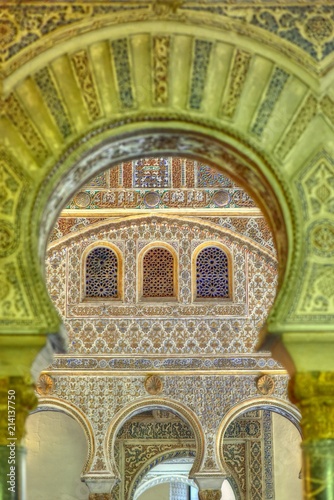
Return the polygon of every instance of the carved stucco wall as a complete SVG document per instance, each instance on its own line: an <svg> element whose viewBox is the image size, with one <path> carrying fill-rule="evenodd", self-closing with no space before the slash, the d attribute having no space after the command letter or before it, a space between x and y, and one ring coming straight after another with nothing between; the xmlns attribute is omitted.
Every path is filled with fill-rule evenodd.
<svg viewBox="0 0 334 500"><path fill-rule="evenodd" d="M194 412L198 422L193 429L197 436L195 470L219 470L222 457L215 449L219 440L219 425L227 411L244 400L270 395L273 404L287 404L286 373L266 352L255 354L254 350L259 330L274 299L277 282L276 254L269 229L253 201L229 180L203 164L188 160L161 158L123 164L94 179L71 201L59 220L52 235L47 258L47 278L50 295L63 319L68 335L69 355L56 355L52 364L41 377L52 376L51 389L44 390L40 381L41 395L51 397L55 404L64 400L82 411L92 428L96 443L85 472L109 471L108 461L103 453L104 442L109 438L112 453L114 435L107 436L110 421L127 406L144 408L151 405L145 380L150 372L156 372L157 385L152 403L155 407L169 408L179 402L178 412L189 422L189 410ZM178 282L178 300L170 302L142 302L138 293L140 277L138 256L143 249L156 241L170 246L176 254ZM84 262L85 250L99 241L114 245L120 253L124 271L123 300L90 300L83 295ZM223 245L229 256L229 270L232 294L229 299L194 301L194 253L199 246L208 243ZM170 200L181 195L176 191L177 175L184 172L184 189L191 192L187 205L190 211L182 218L170 206L165 214L143 202L135 202L139 215L128 212L138 191L136 183L144 182L146 190L138 194L141 199L147 200L147 194L157 194ZM108 218L90 217L90 211L95 209L94 200L108 200ZM209 200L215 200L216 192L228 202L222 207L213 202L216 209L214 217L204 212ZM265 371L272 374L270 390L262 392L257 380ZM74 215L84 201L87 206L77 222ZM164 187L157 188L157 172ZM117 213L120 198L124 212ZM204 431L204 443L197 437ZM248 206L239 207L243 199ZM126 411L119 422L127 418ZM124 191L124 178L128 187ZM99 205L101 211L107 208Z"/></svg>
<svg viewBox="0 0 334 500"><path fill-rule="evenodd" d="M69 352L84 354L102 353L125 354L208 353L244 353L253 352L259 330L274 299L276 282L276 262L273 255L252 242L214 224L186 219L155 215L99 224L94 228L89 228L50 248L48 254L47 273L50 295L64 319L69 338ZM124 260L124 299L121 303L110 300L92 301L82 297L83 263L81 258L88 245L99 242L111 242L120 250ZM140 301L138 297L139 276L138 263L138 254L147 245L159 241L167 243L176 251L178 257L179 295L178 302L150 303ZM232 256L231 275L233 299L214 301L193 301L192 292L192 254L200 244L216 241L224 245Z"/></svg>

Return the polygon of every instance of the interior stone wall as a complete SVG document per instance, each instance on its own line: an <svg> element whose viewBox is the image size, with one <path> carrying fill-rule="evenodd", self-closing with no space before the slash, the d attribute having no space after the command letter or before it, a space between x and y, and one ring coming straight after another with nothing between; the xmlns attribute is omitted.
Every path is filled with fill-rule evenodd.
<svg viewBox="0 0 334 500"><path fill-rule="evenodd" d="M141 494L138 498L138 500L170 500L170 484L168 483L164 483L153 486Z"/></svg>
<svg viewBox="0 0 334 500"><path fill-rule="evenodd" d="M89 495L88 488L80 479L81 472L87 456L88 449L84 433L79 424L70 417L62 413L53 411L44 411L33 414L28 417L26 425L27 431L25 442L27 450L26 460L27 466L27 500L87 500Z"/></svg>
<svg viewBox="0 0 334 500"><path fill-rule="evenodd" d="M286 500L287 496L287 492L289 492L289 498L296 500L302 500L303 496L302 491L302 482L301 478L302 470L302 465L300 448L301 444L301 436L297 428L288 420L277 413L273 413L274 458L275 482L275 500Z"/></svg>
<svg viewBox="0 0 334 500"><path fill-rule="evenodd" d="M259 331L275 298L277 282L276 259L270 252L238 234L214 224L194 219L187 219L150 216L142 218L128 218L114 222L100 223L74 235L67 240L49 247L47 262L47 278L50 295L63 319L68 333L70 353L85 354L105 353L122 354L162 354L166 353L191 354L254 353ZM88 245L106 241L115 245L124 257L124 301L101 300L90 301L82 297L83 255ZM177 254L179 283L178 302L141 302L136 291L139 276L138 255L145 246L160 241L170 244ZM209 241L223 244L231 256L230 277L233 289L232 298L206 301L193 301L192 290L192 254L199 245Z"/></svg>

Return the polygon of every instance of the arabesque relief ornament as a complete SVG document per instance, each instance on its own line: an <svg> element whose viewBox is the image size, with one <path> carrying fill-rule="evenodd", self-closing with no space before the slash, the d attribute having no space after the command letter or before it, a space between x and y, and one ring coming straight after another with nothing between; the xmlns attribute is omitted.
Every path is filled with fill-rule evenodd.
<svg viewBox="0 0 334 500"><path fill-rule="evenodd" d="M201 490L203 491L199 491L199 499L202 500L221 500L221 490Z"/></svg>
<svg viewBox="0 0 334 500"><path fill-rule="evenodd" d="M160 377L156 376L157 375L153 375L148 377L145 381L144 385L147 392L152 395L157 395L161 393L163 388L163 385L161 380Z"/></svg>
<svg viewBox="0 0 334 500"><path fill-rule="evenodd" d="M257 388L259 392L263 395L271 395L274 391L275 387L275 383L273 379L273 378L268 375L261 375L263 376L259 377L256 383Z"/></svg>

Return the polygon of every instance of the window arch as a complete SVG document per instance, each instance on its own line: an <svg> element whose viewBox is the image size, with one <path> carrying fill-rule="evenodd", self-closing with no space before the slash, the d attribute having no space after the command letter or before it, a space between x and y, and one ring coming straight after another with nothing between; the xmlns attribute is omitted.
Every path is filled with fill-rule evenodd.
<svg viewBox="0 0 334 500"><path fill-rule="evenodd" d="M176 262L177 262L175 250L169 245L165 243L154 243L144 249L139 259L139 264L141 268L141 286L140 295L141 299L146 300L152 299L153 300L165 299L172 300L177 297L177 285Z"/></svg>
<svg viewBox="0 0 334 500"><path fill-rule="evenodd" d="M88 248L85 253L84 258L84 297L87 299L121 299L121 260L119 250L109 244L99 242Z"/></svg>
<svg viewBox="0 0 334 500"><path fill-rule="evenodd" d="M197 299L208 299L231 298L231 272L229 264L229 255L221 245L215 242L202 245L195 251L194 260L194 297Z"/></svg>

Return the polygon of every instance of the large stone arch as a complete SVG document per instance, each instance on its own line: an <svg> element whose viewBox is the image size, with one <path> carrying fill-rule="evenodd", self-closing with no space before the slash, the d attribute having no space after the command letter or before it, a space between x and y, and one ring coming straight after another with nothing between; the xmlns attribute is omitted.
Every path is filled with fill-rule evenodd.
<svg viewBox="0 0 334 500"><path fill-rule="evenodd" d="M129 404L123 407L115 416L110 423L108 430L105 437L104 446L105 452L107 459L106 461L110 470L112 470L115 476L118 477L117 466L114 457L114 446L117 434L124 423L130 418L142 411L157 409L165 409L175 413L189 424L193 431L196 445L196 455L193 466L190 472L190 477L194 477L200 470L203 463L205 451L205 436L201 425L195 413L185 405L176 401L166 398L156 398L152 397L142 399Z"/></svg>
<svg viewBox="0 0 334 500"><path fill-rule="evenodd" d="M90 160L98 161L96 171L123 160L143 154L182 154L208 162L240 182L260 204L271 223L278 247L281 270L281 288L267 323L273 350L278 337L291 355L297 374L292 389L304 412L304 427L308 439L333 439L333 326L334 297L332 286L334 243L334 217L327 198L332 199L334 105L332 89L333 75L333 20L327 4L306 3L290 10L285 6L214 6L155 0L129 8L128 4L94 6L93 2L76 9L64 4L43 11L29 33L29 24L37 12L26 5L16 25L15 2L6 2L4 47L1 57L1 77L0 160L3 173L2 190L5 195L5 208L1 211L0 254L3 263L0 275L1 302L0 306L2 363L0 369L2 378L25 376L47 334L59 331L59 319L47 295L43 273L43 242L54 217L74 189L94 172L88 168ZM316 191L318 182L329 191ZM285 26L286 14L292 29Z"/></svg>
<svg viewBox="0 0 334 500"><path fill-rule="evenodd" d="M39 407L31 414L46 411L59 411L72 418L80 425L85 435L88 447L88 453L82 472L83 475L90 470L95 452L95 441L93 429L86 415L78 408L70 402L51 397L42 397L39 401Z"/></svg>
<svg viewBox="0 0 334 500"><path fill-rule="evenodd" d="M165 460L170 458L189 457L193 457L195 454L194 450L189 449L185 448L175 448L175 449L161 453L157 454L144 465L137 473L133 479L131 484L129 497L132 500L137 497L136 492L139 487L140 489L141 482L144 478L147 473L151 468ZM183 477L181 480L185 482L190 485L195 485L194 481L188 478ZM180 476L176 478L171 477L164 478L164 482L167 482L171 480L175 481L180 480ZM143 488L142 492L143 492L148 488ZM151 485L147 487L151 487Z"/></svg>
<svg viewBox="0 0 334 500"><path fill-rule="evenodd" d="M217 433L216 446L216 452L223 467L225 465L223 456L222 455L222 448L225 432L231 422L240 415L250 410L266 409L278 413L286 418L296 427L300 434L301 434L300 420L301 416L297 408L287 401L272 397L258 398L247 399L230 408L225 414L221 422Z"/></svg>
<svg viewBox="0 0 334 500"><path fill-rule="evenodd" d="M41 265L37 258L38 239L41 244L41 260L48 230L55 215L74 190L94 173L117 162L143 154L182 154L200 159L223 170L248 190L259 203L271 223L278 248L281 271L281 291L268 319L267 330L274 335L298 330L298 309L306 290L300 275L306 248L300 248L304 230L301 223L302 207L296 196L296 185L292 183L294 175L330 134L333 101L327 93L331 78L329 72L320 88L313 57L300 58L302 47L285 41L274 47L271 34L253 25L245 29L242 11L237 16L227 10L217 19L213 13L171 8L168 3L112 15L110 11L98 14L92 9L80 14L69 13L68 21L46 37L38 36L34 52L31 45L9 61L4 70L2 140L5 151L2 155L3 166L17 182L15 208L2 225L7 242L3 253L16 285L10 284L8 272L2 276L3 288L10 313L3 327L5 335L10 325L11 332L41 334L58 331L59 320L46 293ZM324 135L319 138L316 120L324 121ZM324 69L330 59L323 58ZM324 321L318 316L312 322ZM291 296L296 306L291 309ZM3 335L3 342L12 343Z"/></svg>

